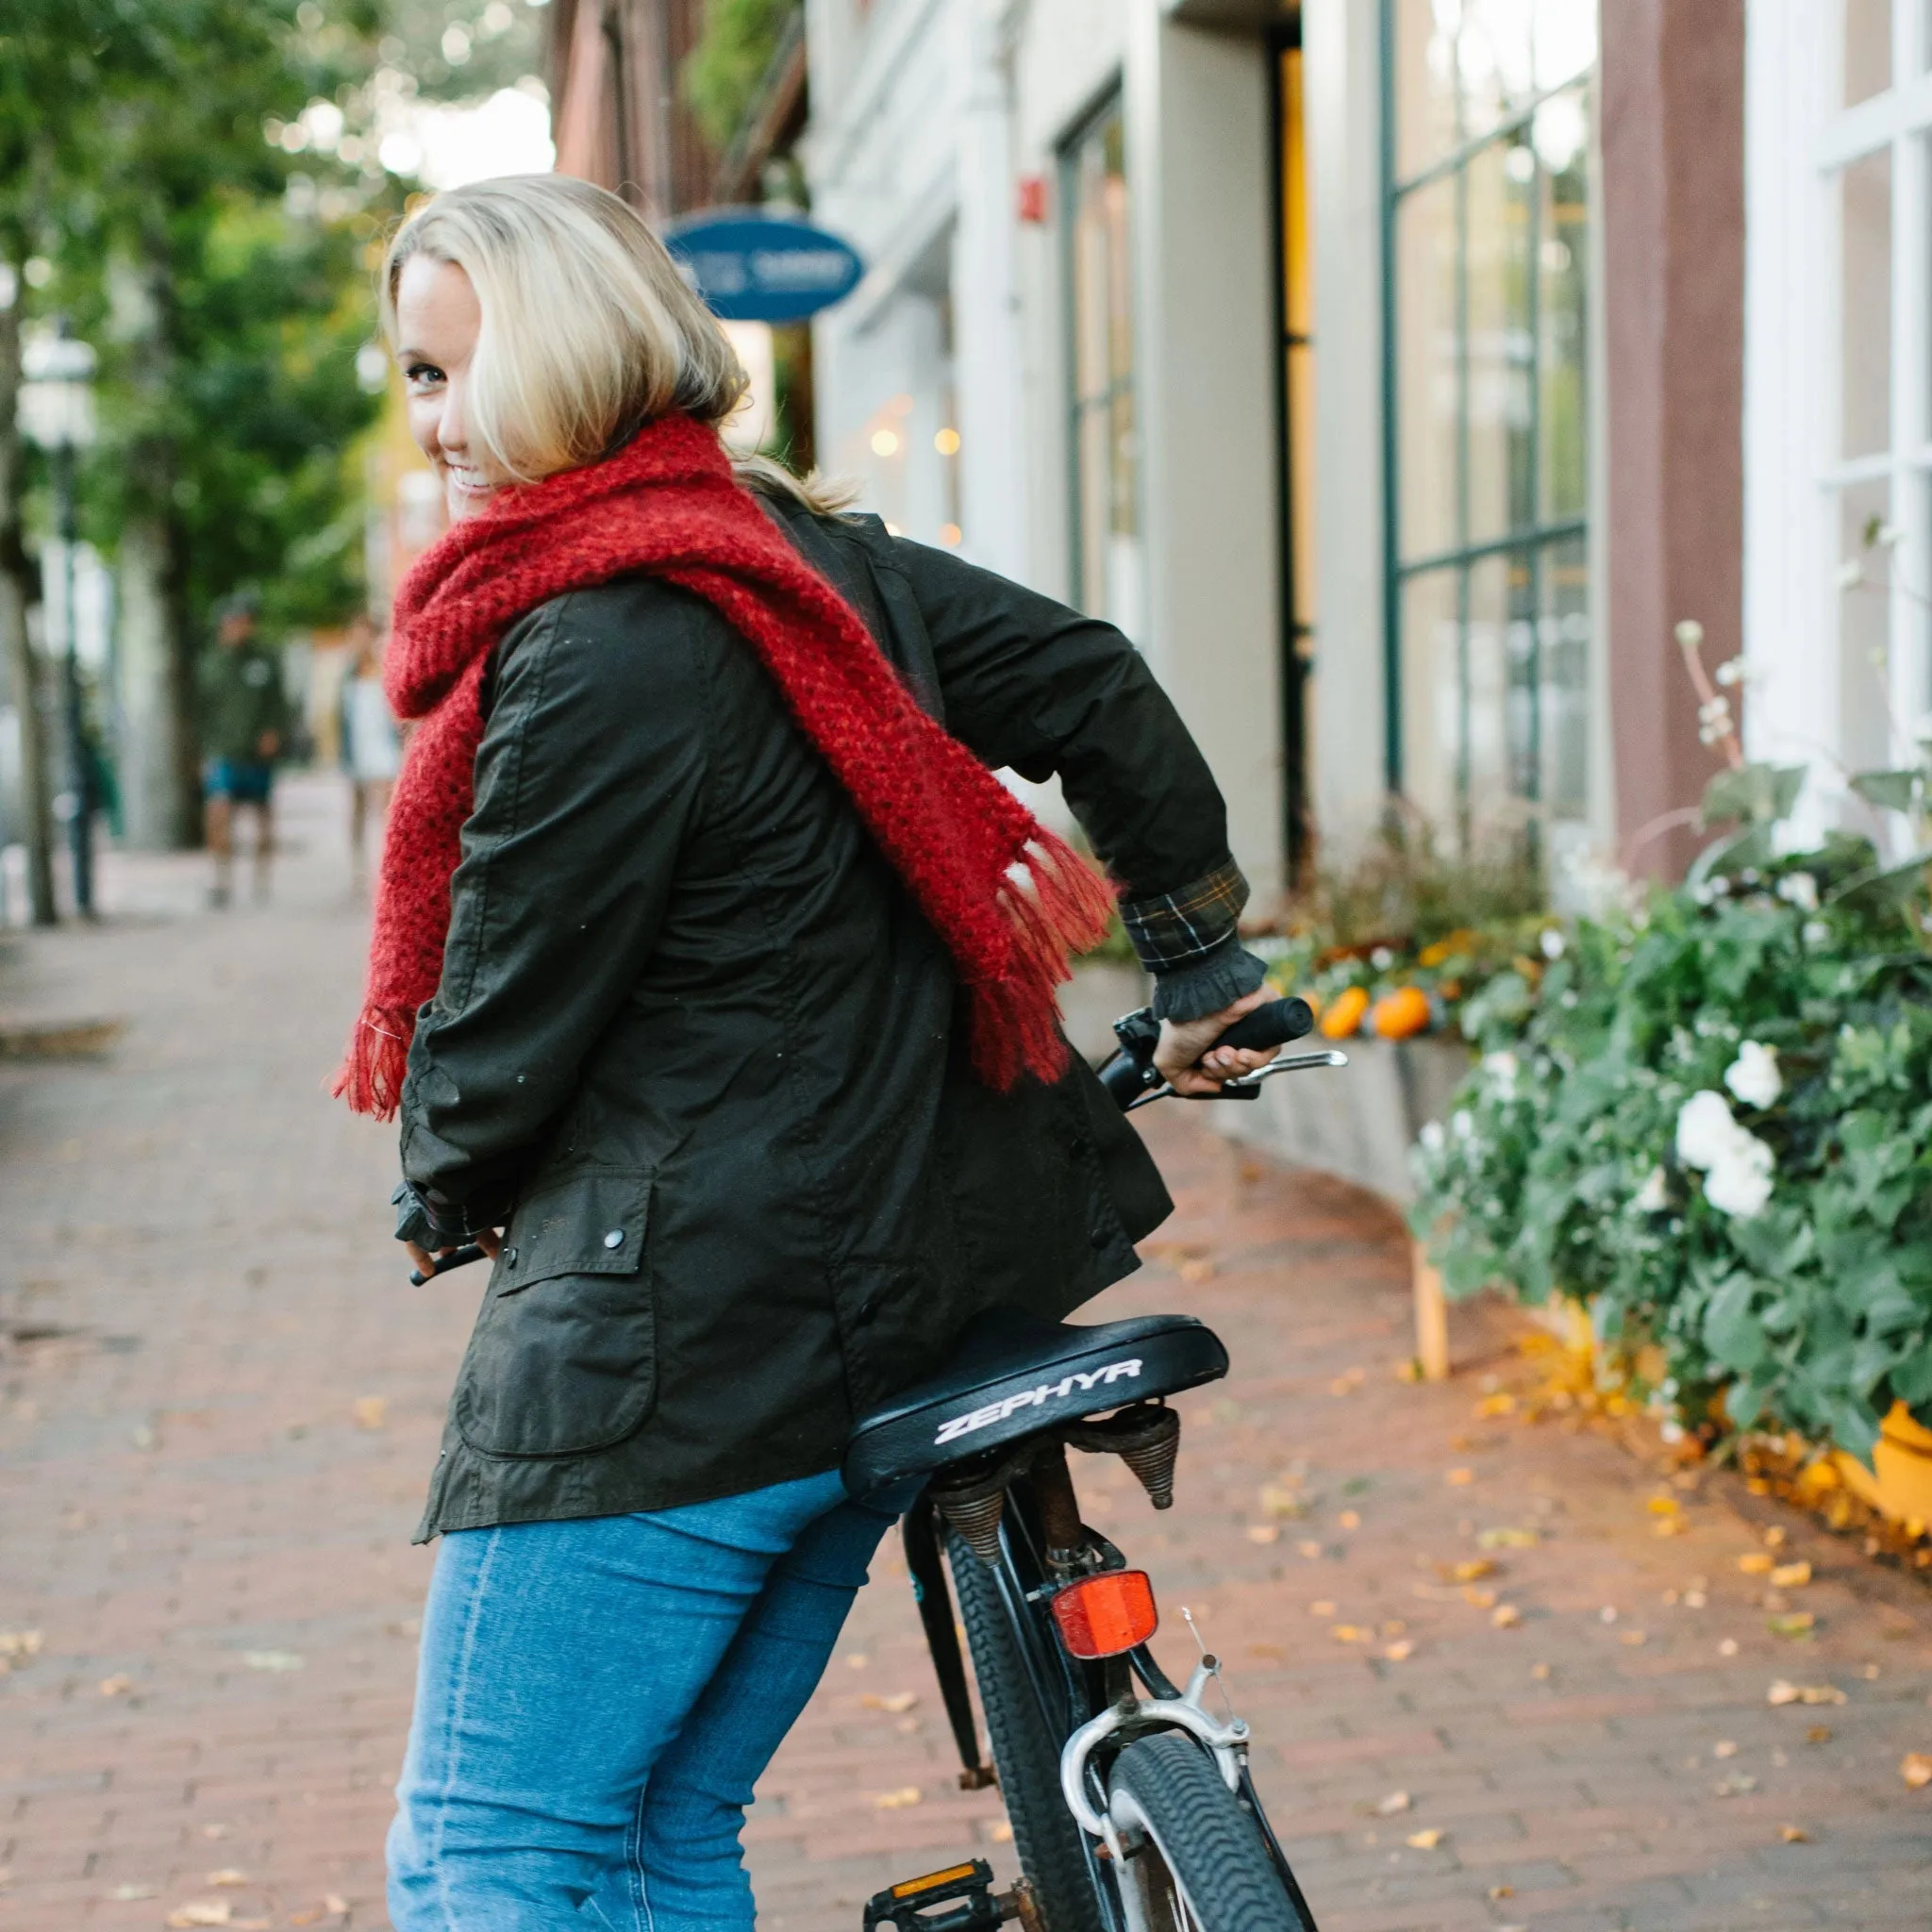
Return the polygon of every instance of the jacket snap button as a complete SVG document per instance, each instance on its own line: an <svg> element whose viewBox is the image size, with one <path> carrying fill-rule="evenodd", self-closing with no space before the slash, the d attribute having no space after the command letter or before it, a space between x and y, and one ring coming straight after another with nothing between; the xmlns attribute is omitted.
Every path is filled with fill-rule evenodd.
<svg viewBox="0 0 1932 1932"><path fill-rule="evenodd" d="M514 1245L504 1251L504 1259L508 1265L514 1266L518 1258L518 1250Z"/></svg>
<svg viewBox="0 0 1932 1932"><path fill-rule="evenodd" d="M625 1238L624 1230L620 1228L608 1231L603 1238L603 1244L607 1249L615 1250L623 1244Z"/></svg>

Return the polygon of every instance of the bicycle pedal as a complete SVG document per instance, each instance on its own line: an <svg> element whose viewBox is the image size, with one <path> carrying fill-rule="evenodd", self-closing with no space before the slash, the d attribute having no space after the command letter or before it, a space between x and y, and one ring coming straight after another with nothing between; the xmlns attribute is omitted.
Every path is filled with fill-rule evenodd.
<svg viewBox="0 0 1932 1932"><path fill-rule="evenodd" d="M994 1893L990 1865L976 1858L900 1883L874 1896L865 1907L863 1932L889 1925L896 1932L994 1932L1006 1920L1024 1916L1024 1904L1012 1893Z"/></svg>

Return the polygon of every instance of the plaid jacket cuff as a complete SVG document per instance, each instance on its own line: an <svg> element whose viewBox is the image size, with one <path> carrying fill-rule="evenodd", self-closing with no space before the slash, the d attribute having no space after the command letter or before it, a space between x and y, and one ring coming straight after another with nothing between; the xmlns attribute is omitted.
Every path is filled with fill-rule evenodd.
<svg viewBox="0 0 1932 1932"><path fill-rule="evenodd" d="M1123 924L1143 967L1157 974L1196 962L1235 935L1240 913L1250 896L1249 885L1232 858L1173 892L1151 898L1124 901L1119 908Z"/></svg>

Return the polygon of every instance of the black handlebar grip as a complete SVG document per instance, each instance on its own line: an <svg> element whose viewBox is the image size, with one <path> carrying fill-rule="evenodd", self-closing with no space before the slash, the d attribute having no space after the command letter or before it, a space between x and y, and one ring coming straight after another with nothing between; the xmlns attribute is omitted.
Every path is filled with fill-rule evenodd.
<svg viewBox="0 0 1932 1932"><path fill-rule="evenodd" d="M432 1269L426 1274L419 1270L412 1270L408 1278L412 1286L423 1286L430 1279L458 1268L472 1264L486 1257L486 1251L478 1244L469 1243L458 1247L449 1253L435 1257Z"/></svg>
<svg viewBox="0 0 1932 1932"><path fill-rule="evenodd" d="M1214 1046L1257 1051L1274 1047L1307 1035L1314 1028L1314 1015L1307 1001L1292 997L1271 1002L1243 1016L1217 1039Z"/></svg>

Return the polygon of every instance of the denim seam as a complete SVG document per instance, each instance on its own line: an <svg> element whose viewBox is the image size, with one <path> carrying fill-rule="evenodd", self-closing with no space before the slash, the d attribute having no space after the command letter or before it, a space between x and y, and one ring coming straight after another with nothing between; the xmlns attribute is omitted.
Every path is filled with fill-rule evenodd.
<svg viewBox="0 0 1932 1932"><path fill-rule="evenodd" d="M488 1530L489 1540L471 1589L455 1685L443 1731L444 1774L438 1800L432 1869L437 1874L437 1890L448 1932L461 1932L450 1889L450 1873L443 1847L450 1802L457 1785L458 1753L456 1741L466 1711L471 1670L477 1640L477 1627L486 1605L490 1575L501 1543L502 1528Z"/></svg>

